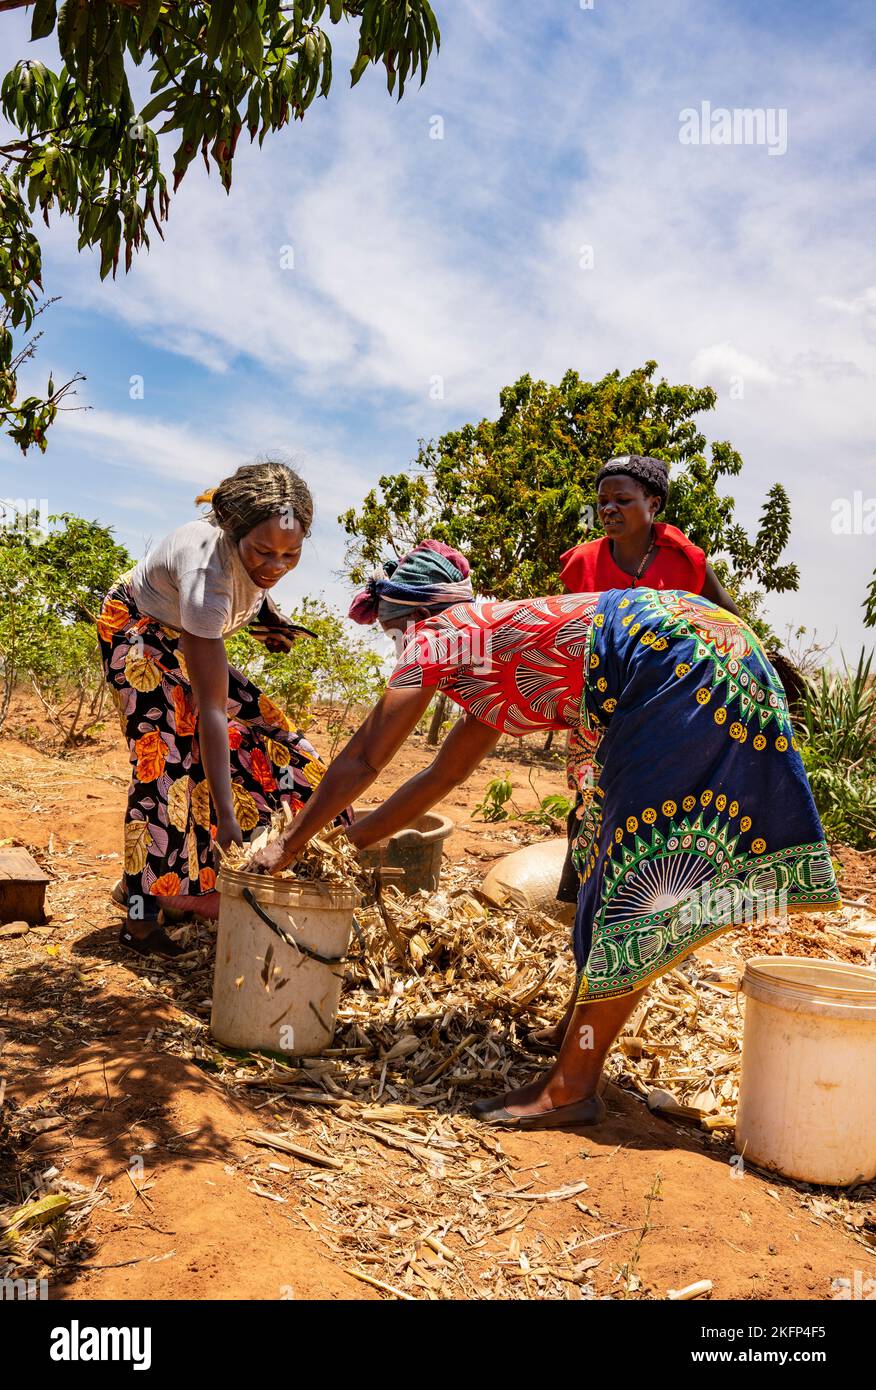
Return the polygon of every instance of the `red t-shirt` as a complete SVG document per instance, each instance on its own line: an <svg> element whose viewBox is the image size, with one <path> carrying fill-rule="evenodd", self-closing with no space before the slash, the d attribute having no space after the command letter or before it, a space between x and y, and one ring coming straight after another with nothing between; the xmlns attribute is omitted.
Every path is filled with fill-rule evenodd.
<svg viewBox="0 0 876 1390"><path fill-rule="evenodd" d="M706 558L704 552L676 528L666 523L654 523L655 553L640 580L620 569L613 559L608 537L575 546L562 555L561 581L567 593L601 592L608 589L640 586L660 590L675 589L698 594L702 593L706 572Z"/></svg>

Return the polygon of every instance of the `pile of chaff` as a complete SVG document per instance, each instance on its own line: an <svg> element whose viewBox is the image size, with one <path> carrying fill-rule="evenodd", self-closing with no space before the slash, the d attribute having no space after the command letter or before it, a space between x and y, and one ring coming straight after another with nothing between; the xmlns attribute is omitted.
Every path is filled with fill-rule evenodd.
<svg viewBox="0 0 876 1390"><path fill-rule="evenodd" d="M523 1046L525 1033L562 1015L574 975L567 930L540 912L499 909L482 900L466 868L447 867L441 891L405 897L393 886L356 912L359 932L351 943L334 1047L318 1060L331 1057L330 1069L343 1078L342 1091L369 1104L382 1100L462 1109L473 1096L522 1084L533 1071L533 1057ZM175 934L192 949L176 963L160 966L162 983L176 980L175 999L195 1012L205 1013L211 985L212 944L203 927L188 925ZM215 1048L215 1060L223 1071L231 1061Z"/></svg>
<svg viewBox="0 0 876 1390"><path fill-rule="evenodd" d="M344 826L335 826L312 838L289 867L276 876L286 880L342 884L357 887L363 883L363 873L356 850L347 838ZM232 843L226 850L218 849L223 867L239 871L247 871L252 854L277 838L290 822L282 811L274 813L270 825L245 846Z"/></svg>
<svg viewBox="0 0 876 1390"><path fill-rule="evenodd" d="M727 942L738 964L714 965L708 961L709 946L691 956L653 983L617 1043L609 1064L610 1075L620 1084L638 1091L651 1109L681 1123L696 1126L709 1133L734 1128L737 1105L743 1029L741 982L745 959L761 954L803 956L872 965L876 954L876 936L872 918L855 905L830 913L797 916L791 923L763 923L743 928Z"/></svg>
<svg viewBox="0 0 876 1390"><path fill-rule="evenodd" d="M467 1112L473 1098L523 1084L547 1063L524 1047L527 1031L561 1016L574 976L566 929L541 913L498 910L480 899L470 870L448 865L439 892L406 898L392 886L357 914L363 944L353 939L334 1045L318 1057L297 1059L264 1054L233 1056L219 1048L190 1013L205 1017L213 955L203 927L189 927L192 955L162 965L159 989L170 989L190 1015L182 1027L158 1031L152 1045L198 1061L252 1103L260 1093L261 1128L248 1131L243 1171L251 1177L251 1190L268 1200L292 1203L293 1220L303 1222L355 1277L391 1296L406 1298L596 1298L592 1277L616 1233L622 1246L631 1236L606 1229L581 1199L587 1187L582 1139L580 1169L558 1184L545 1183L537 1171L522 1171L505 1155L501 1135L478 1124ZM562 1239L528 1227L541 1206L567 1202L580 1219Z"/></svg>
<svg viewBox="0 0 876 1390"><path fill-rule="evenodd" d="M439 892L405 897L393 887L357 913L363 941L352 942L334 1045L316 1058L230 1054L213 1043L204 1023L209 1007L212 942L207 928L188 927L191 955L163 965L154 986L172 993L185 1011L181 1025L159 1031L153 1045L199 1062L260 1110L258 1124L245 1132L244 1158L236 1165L259 1197L288 1206L291 1220L302 1222L356 1278L396 1298L575 1299L632 1295L630 1251L637 1233L605 1222L591 1196L612 1150L585 1135L576 1140L580 1164L553 1182L510 1161L502 1132L483 1127L467 1113L472 1099L523 1085L551 1062L527 1047L527 1032L561 1017L575 979L567 930L538 912L495 908L483 899L470 867L448 865ZM742 966L708 964L707 950L653 984L608 1060L608 1080L648 1102L671 1123L687 1126L705 1146L727 1148L736 1100L742 1029L735 993ZM543 1216L557 1202L572 1216L561 1239L545 1230Z"/></svg>
<svg viewBox="0 0 876 1390"><path fill-rule="evenodd" d="M94 1247L85 1234L88 1218L94 1207L105 1199L99 1176L90 1188L63 1178L56 1166L45 1168L29 1151L35 1140L63 1124L62 1117L37 1110L24 1111L8 1098L0 1112L0 1277L5 1283L7 1299L34 1299L48 1296L39 1284L50 1276L53 1284L93 1253Z"/></svg>

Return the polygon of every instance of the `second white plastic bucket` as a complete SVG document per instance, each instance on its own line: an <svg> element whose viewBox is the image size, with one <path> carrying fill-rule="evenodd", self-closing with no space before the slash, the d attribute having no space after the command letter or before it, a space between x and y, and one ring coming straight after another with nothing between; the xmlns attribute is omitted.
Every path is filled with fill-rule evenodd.
<svg viewBox="0 0 876 1390"><path fill-rule="evenodd" d="M806 958L762 957L747 961L742 982L746 1005L736 1136L736 1150L757 1165L814 1184L845 1186L876 1179L876 971L865 967Z"/></svg>
<svg viewBox="0 0 876 1390"><path fill-rule="evenodd" d="M349 944L358 895L354 889L328 884L295 883L285 879L222 869L217 884L221 897L215 962L211 1031L218 1042L237 1049L270 1051L312 1056L330 1045L334 1032L343 977L343 962Z"/></svg>

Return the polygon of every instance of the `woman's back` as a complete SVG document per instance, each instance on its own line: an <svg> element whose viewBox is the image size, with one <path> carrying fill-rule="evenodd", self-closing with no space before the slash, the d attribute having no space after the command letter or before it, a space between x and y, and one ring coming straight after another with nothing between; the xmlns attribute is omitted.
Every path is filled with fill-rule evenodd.
<svg viewBox="0 0 876 1390"><path fill-rule="evenodd" d="M572 727L577 723L584 676L583 659L599 594L575 594L511 601L479 601L454 605L436 617L416 624L411 630L389 683L393 687L439 688L483 722L514 734L539 729Z"/></svg>

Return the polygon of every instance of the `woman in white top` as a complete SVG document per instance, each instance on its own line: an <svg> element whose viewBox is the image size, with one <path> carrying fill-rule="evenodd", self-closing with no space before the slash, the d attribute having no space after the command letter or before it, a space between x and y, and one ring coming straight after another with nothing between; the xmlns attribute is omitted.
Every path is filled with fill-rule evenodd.
<svg viewBox="0 0 876 1390"><path fill-rule="evenodd" d="M314 515L311 494L300 476L281 462L266 462L244 466L197 501L212 503L209 515L182 526L155 546L106 596L98 624L105 673L127 737L133 769L125 822L125 891L128 915L119 940L140 953L178 954L179 949L159 926L159 910L192 911L211 919L218 913L213 840L224 848L269 819L284 801L295 815L325 771L313 747L292 728L283 712L227 661L224 639L247 625L271 649L287 649L302 630L280 617L266 593L297 564Z"/></svg>

